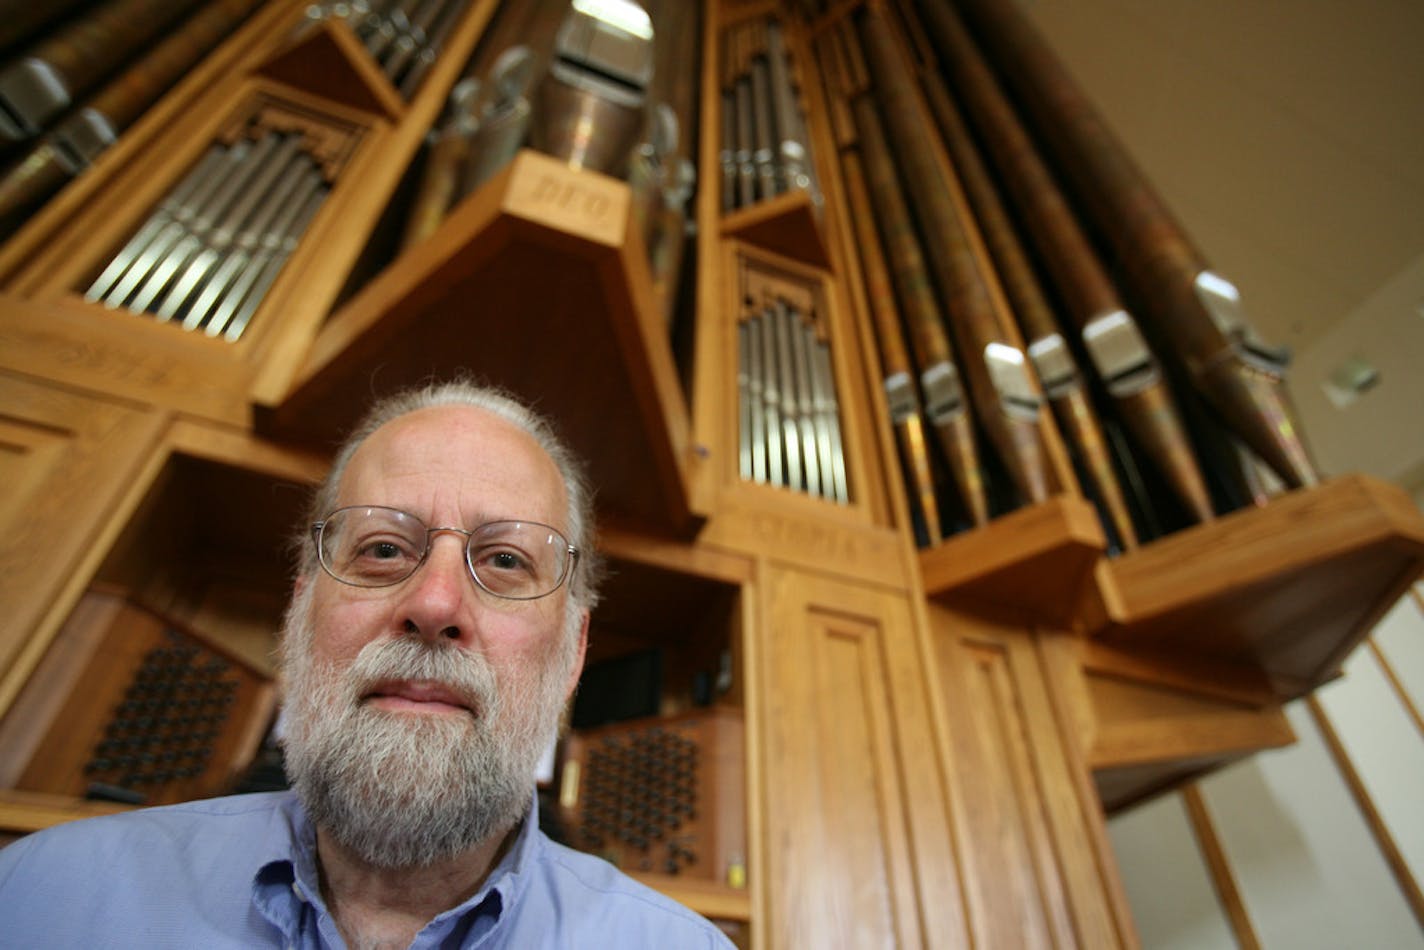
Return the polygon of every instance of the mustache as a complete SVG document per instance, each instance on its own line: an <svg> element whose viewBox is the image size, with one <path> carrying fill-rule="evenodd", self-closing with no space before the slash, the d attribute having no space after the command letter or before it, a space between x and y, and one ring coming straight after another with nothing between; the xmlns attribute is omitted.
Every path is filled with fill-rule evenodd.
<svg viewBox="0 0 1424 950"><path fill-rule="evenodd" d="M435 645L410 637L370 642L363 647L343 677L351 706L358 706L362 699L382 685L397 681L416 681L436 685L444 692L450 693L472 712L482 717L493 717L497 711L499 696L495 673L482 653Z"/></svg>

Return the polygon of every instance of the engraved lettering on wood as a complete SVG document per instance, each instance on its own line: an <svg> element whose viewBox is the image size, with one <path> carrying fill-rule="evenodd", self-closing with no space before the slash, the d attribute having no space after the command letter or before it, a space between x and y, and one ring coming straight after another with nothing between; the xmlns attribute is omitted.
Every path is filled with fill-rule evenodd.
<svg viewBox="0 0 1424 950"><path fill-rule="evenodd" d="M770 547L775 549L814 552L817 560L824 563L853 563L864 554L856 540L843 532L810 523L789 520L766 514L753 517L751 524L754 533Z"/></svg>
<svg viewBox="0 0 1424 950"><path fill-rule="evenodd" d="M140 347L124 347L112 339L96 340L79 338L70 327L57 330L26 326L13 326L0 333L0 346L12 353L26 352L43 354L46 361L54 368L63 367L85 379L99 379L151 388L180 390L202 388L191 366L164 353L156 353Z"/></svg>
<svg viewBox="0 0 1424 950"><path fill-rule="evenodd" d="M773 556L815 568L853 574L864 580L901 588L904 583L902 559L892 537L780 516L769 512L748 512L744 519L739 518L734 543L752 546Z"/></svg>
<svg viewBox="0 0 1424 950"><path fill-rule="evenodd" d="M612 210L612 203L608 196L581 186L577 181L561 180L550 174L544 174L539 177L533 196L536 201L547 204L565 214L574 215L579 219L595 225L603 223Z"/></svg>
<svg viewBox="0 0 1424 950"><path fill-rule="evenodd" d="M514 214L582 239L612 246L621 246L628 216L629 193L626 185L607 177L570 168L562 163L536 153L525 152L518 157L509 185L506 209Z"/></svg>

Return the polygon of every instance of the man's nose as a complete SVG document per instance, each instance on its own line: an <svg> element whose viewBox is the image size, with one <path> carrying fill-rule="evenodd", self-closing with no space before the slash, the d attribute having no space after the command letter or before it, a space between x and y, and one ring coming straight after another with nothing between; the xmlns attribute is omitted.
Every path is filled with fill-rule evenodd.
<svg viewBox="0 0 1424 950"><path fill-rule="evenodd" d="M463 627L469 622L461 616L467 597L472 595L472 582L465 559L465 538L454 533L434 534L427 557L403 591L401 605L403 630L407 633L432 639L443 638L457 641L470 632Z"/></svg>

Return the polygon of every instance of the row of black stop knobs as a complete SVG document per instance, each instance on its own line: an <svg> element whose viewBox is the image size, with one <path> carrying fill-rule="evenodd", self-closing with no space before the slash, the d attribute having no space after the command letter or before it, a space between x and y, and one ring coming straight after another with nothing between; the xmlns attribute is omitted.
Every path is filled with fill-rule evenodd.
<svg viewBox="0 0 1424 950"><path fill-rule="evenodd" d="M677 874L696 861L692 834L675 834L687 822L695 821L698 751L697 743L670 730L656 727L640 733L606 736L589 750L585 768L585 795L581 831L586 846L597 851L612 839L641 853L637 865L640 870ZM662 866L655 868L653 849L665 842L661 852Z"/></svg>
<svg viewBox="0 0 1424 950"><path fill-rule="evenodd" d="M150 649L134 671L121 701L114 707L104 732L83 769L87 775L121 774L122 786L160 785L201 776L211 756L211 747L236 700L238 681L224 677L231 668L225 660L207 653L172 630L167 631L168 644Z"/></svg>

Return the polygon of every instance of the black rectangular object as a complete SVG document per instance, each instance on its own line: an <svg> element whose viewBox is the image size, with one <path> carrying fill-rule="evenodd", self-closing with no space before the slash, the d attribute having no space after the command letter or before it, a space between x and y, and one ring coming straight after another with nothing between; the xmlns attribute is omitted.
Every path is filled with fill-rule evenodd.
<svg viewBox="0 0 1424 950"><path fill-rule="evenodd" d="M576 729L592 728L603 724L656 715L660 710L662 687L662 649L651 648L587 665L582 675L572 711L572 727Z"/></svg>

